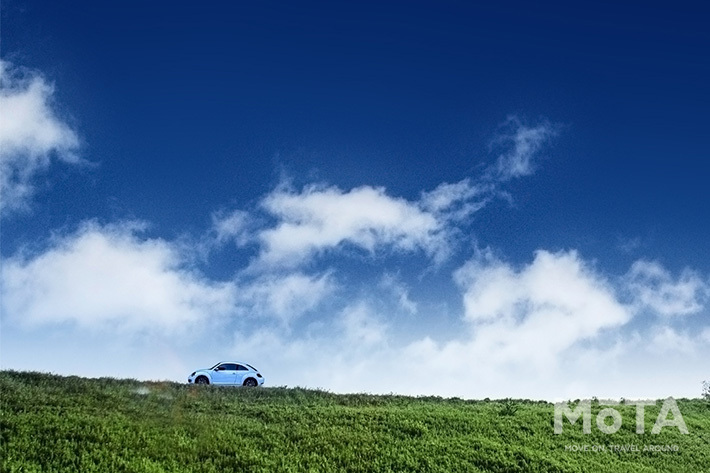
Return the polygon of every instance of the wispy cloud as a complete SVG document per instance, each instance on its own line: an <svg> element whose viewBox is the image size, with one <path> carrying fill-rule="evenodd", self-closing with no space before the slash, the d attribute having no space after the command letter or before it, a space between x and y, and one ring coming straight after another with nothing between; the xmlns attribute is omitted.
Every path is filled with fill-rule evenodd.
<svg viewBox="0 0 710 473"><path fill-rule="evenodd" d="M247 211L237 209L229 212L216 212L212 214L212 227L217 243L223 243L230 240L235 241L238 246L243 246L249 241L249 228L252 217Z"/></svg>
<svg viewBox="0 0 710 473"><path fill-rule="evenodd" d="M452 252L453 235L459 225L500 195L499 188L512 178L532 174L534 158L556 132L553 126L546 122L530 127L514 117L508 119L497 139L497 149L502 152L484 174L475 178L468 177L454 183L443 183L428 191L423 191L417 200L390 195L385 188L365 185L347 190L333 185L314 183L297 190L287 180L281 183L261 200L259 209L266 214L260 225L254 225L255 217L242 209L213 215L213 227L219 242L234 238L241 246L251 242L259 245L260 251L255 267L296 267L322 255L348 248L356 248L370 254L392 251L402 253L422 252L437 263L445 260Z"/></svg>
<svg viewBox="0 0 710 473"><path fill-rule="evenodd" d="M418 313L418 307L417 303L413 301L410 295L410 291L398 276L386 272L382 277L379 284L380 287L390 292L395 299L400 309L409 314L414 315Z"/></svg>
<svg viewBox="0 0 710 473"><path fill-rule="evenodd" d="M386 324L379 320L367 304L361 301L353 305L345 307L341 314L340 321L343 332L344 341L350 346L354 347L358 351L371 349L373 346L380 347L386 342Z"/></svg>
<svg viewBox="0 0 710 473"><path fill-rule="evenodd" d="M81 162L76 153L79 143L76 132L59 117L52 107L53 87L42 76L35 72L16 67L5 61L0 61L0 212L4 214L15 211L28 209L30 200L35 191L35 178L49 168L53 159L72 164Z"/></svg>
<svg viewBox="0 0 710 473"><path fill-rule="evenodd" d="M658 262L643 260L639 260L634 263L625 277L625 282L635 303L639 310L650 310L664 317L690 315L701 311L710 296L710 281L704 279L696 272L686 269L676 278Z"/></svg>
<svg viewBox="0 0 710 473"><path fill-rule="evenodd" d="M675 352L686 354L691 354L696 348L696 340L690 335L667 325L654 328L651 334L650 347L655 351L664 354ZM702 337L698 341L702 341Z"/></svg>
<svg viewBox="0 0 710 473"><path fill-rule="evenodd" d="M483 182L473 183L469 177L455 183L442 183L431 191L423 192L419 203L420 207L444 219L454 221L460 221L465 219L482 208L491 200L494 187L491 183Z"/></svg>
<svg viewBox="0 0 710 473"><path fill-rule="evenodd" d="M510 116L500 128L499 133L493 141L492 148L500 151L494 166L489 169L490 177L495 180L504 181L532 174L535 169L534 157L549 140L557 134L558 126L553 125L546 121L532 126L526 126L518 116Z"/></svg>
<svg viewBox="0 0 710 473"><path fill-rule="evenodd" d="M315 275L309 275L299 272L283 274L264 274L249 282L239 286L237 299L240 312L250 316L258 316L277 319L285 324L292 322L300 316L314 309L326 298L336 290L336 284L328 272Z"/></svg>

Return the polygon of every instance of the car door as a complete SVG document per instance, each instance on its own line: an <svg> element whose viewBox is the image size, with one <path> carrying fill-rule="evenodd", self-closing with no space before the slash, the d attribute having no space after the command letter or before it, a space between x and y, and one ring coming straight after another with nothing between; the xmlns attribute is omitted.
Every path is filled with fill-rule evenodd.
<svg viewBox="0 0 710 473"><path fill-rule="evenodd" d="M235 384L235 380L237 372L237 365L233 363L222 363L214 369L212 376L212 383L215 384L227 385L228 384Z"/></svg>
<svg viewBox="0 0 710 473"><path fill-rule="evenodd" d="M245 366L237 364L236 368L236 372L235 383L239 385L243 385L245 377L251 372Z"/></svg>

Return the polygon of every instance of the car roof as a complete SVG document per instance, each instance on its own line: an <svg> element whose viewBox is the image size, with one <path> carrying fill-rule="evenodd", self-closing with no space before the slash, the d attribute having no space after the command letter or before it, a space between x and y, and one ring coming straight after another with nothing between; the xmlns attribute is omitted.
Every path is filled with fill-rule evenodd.
<svg viewBox="0 0 710 473"><path fill-rule="evenodd" d="M216 366L225 363L233 363L246 366L247 368L256 370L256 368L249 364L245 362L239 361L227 360L225 361L221 361L217 363L214 365L212 366Z"/></svg>

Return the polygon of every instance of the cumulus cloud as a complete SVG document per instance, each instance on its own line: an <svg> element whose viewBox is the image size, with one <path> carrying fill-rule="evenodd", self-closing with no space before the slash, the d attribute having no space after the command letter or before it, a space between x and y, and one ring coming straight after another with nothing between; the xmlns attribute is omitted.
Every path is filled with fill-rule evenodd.
<svg viewBox="0 0 710 473"><path fill-rule="evenodd" d="M79 144L77 134L65 122L60 119L52 107L53 87L39 74L15 67L6 61L0 61L0 210L3 214L27 208L29 201L35 190L35 178L49 168L53 159L67 163L76 164L82 161L75 155Z"/></svg>
<svg viewBox="0 0 710 473"><path fill-rule="evenodd" d="M387 195L383 188L364 186L345 191L333 186L329 187L311 185L298 192L282 187L278 188L264 199L263 206L277 221L276 227L261 230L258 237L263 247L261 261L269 265L295 265L309 257L343 245L350 245L372 253L385 246L402 251L421 250L433 256L443 250L442 225L434 215L421 209L416 203Z"/></svg>
<svg viewBox="0 0 710 473"><path fill-rule="evenodd" d="M640 310L647 309L665 317L690 315L701 311L710 293L710 283L702 279L699 274L686 268L676 279L658 262L639 260L634 263L625 278L626 283L636 304Z"/></svg>
<svg viewBox="0 0 710 473"><path fill-rule="evenodd" d="M47 251L35 256L10 258L2 268L3 313L16 323L11 328L63 323L72 328L120 329L111 334L114 341L127 332L173 333L181 328L213 322L212 345L198 344L173 355L184 372L223 358L247 359L264 371L270 384L320 387L341 392L365 391L383 393L455 395L465 397L519 397L553 399L596 395L617 396L691 395L708 354L708 329L695 334L672 324L632 330L627 328L637 310L619 299L624 282L601 274L577 253L538 251L530 262L517 267L495 258L488 252L481 252L454 273L460 291L462 331L444 338L434 330L411 342L397 339L398 322L369 294L362 293L368 282L351 288L342 299L331 296L345 289L336 284L331 273L265 273L254 276L246 283L219 283L208 280L186 266L178 248L164 240L143 238L136 225L102 226L88 223L78 232L56 239ZM398 276L384 274L377 288L405 302L400 308L417 303ZM660 369L667 357L683 356L683 369ZM418 307L407 320L429 317L425 309ZM138 351L114 347L138 358ZM261 323L269 318L286 322L281 324ZM232 315L250 323L235 323ZM311 312L316 315L293 321Z"/></svg>
<svg viewBox="0 0 710 473"><path fill-rule="evenodd" d="M629 328L637 310L621 301L622 286L617 279L603 275L574 251L553 253L540 250L530 263L520 266L509 265L483 252L455 273L463 303L462 317L467 327L456 336L438 339L436 332L411 342L397 342L394 336L398 326L362 298L353 300L334 317L334 327L318 326L300 335L259 328L254 334L241 333L233 352L256 359L278 384L317 386L342 392L365 391L381 393L430 394L470 397L519 397L551 400L593 396L626 397L695 395L710 349L707 341L709 328L697 335L671 325ZM682 367L677 367L678 355L685 361Z"/></svg>
<svg viewBox="0 0 710 473"><path fill-rule="evenodd" d="M194 269L194 252L200 249L180 241L143 238L144 224L129 222L103 226L86 221L76 233L54 238L44 251L30 255L19 254L4 261L1 274L2 308L9 320L25 327L70 323L82 328L121 330L127 332L184 332L201 324L223 324L235 317L278 321L286 325L315 308L338 288L330 271L310 275L299 271L291 272L262 273L255 276L242 273L231 281L217 281L207 278Z"/></svg>
<svg viewBox="0 0 710 473"><path fill-rule="evenodd" d="M483 250L457 270L453 277L461 297L460 331L447 335L432 328L437 319L396 272L366 280L352 274L347 287L338 284L339 267L309 271L305 264L321 255L353 249L370 254L418 254L439 262L451 253L452 235L493 198L507 181L534 173L536 155L556 132L547 122L530 127L511 117L495 143L498 154L483 176L442 184L411 199L391 195L382 187L364 186L347 189L316 183L297 189L283 183L262 198L257 209L215 212L207 240L259 246L257 260L248 268L237 271L234 281L215 281L204 276L191 265L190 244L143 237L142 226L130 223L111 225L85 224L76 232L55 238L43 253L19 254L4 261L0 275L2 312L13 330L62 324L70 330L95 329L116 339L131 340L135 333L172 334L211 325L213 345L200 344L191 354L174 353L175 372L229 356L254 361L274 384L318 386L333 390L455 395L466 397L574 397L603 394L632 397L627 381L671 356L685 356L685 377L694 377L709 354L710 327L696 333L672 324L679 318L667 317L661 325L631 330L628 323L646 309L664 316L701 313L710 292L708 281L689 269L676 277L656 262L637 261L624 277L614 279L598 271L575 251L553 252L539 250L528 264L512 265ZM31 75L8 82L3 71L3 110L27 110L26 133L6 132L17 124L0 122L3 181L11 178L17 208L31 195L33 178L50 165L52 157L68 162L79 162L73 153L77 145L76 135L50 112L51 88L40 78ZM392 309L408 314L407 323L423 323L416 341L397 338L398 320L391 317ZM647 390L661 379L677 382L671 369L633 382ZM617 383L607 390L589 380L595 377ZM224 342L233 335L233 345L226 350Z"/></svg>
<svg viewBox="0 0 710 473"><path fill-rule="evenodd" d="M2 268L2 309L8 318L25 326L69 323L84 328L111 328L126 331L179 332L216 317L227 315L234 305L234 287L229 283L220 283L208 280L186 266L183 256L175 245L160 239L147 239L140 236L140 226L129 223L106 226L88 223L75 233L56 239L45 252L32 256L15 256L5 261Z"/></svg>
<svg viewBox="0 0 710 473"><path fill-rule="evenodd" d="M603 330L618 327L628 322L632 316L631 309L619 303L611 285L602 277L594 272L574 251L555 253L537 251L531 264L519 270L497 260L488 253L468 263L456 273L456 280L463 289L464 317L474 326L474 340L478 351L491 353L493 357L509 362L535 363L540 366L555 363L562 352L579 342L593 338Z"/></svg>
<svg viewBox="0 0 710 473"><path fill-rule="evenodd" d="M279 347L276 353L289 353L288 367L306 363L309 367L308 379L294 376L291 368L278 365L285 359L258 343L263 334L240 338L239 353L252 353L286 383L302 384L315 383L319 386L337 390L459 395L466 397L508 395L550 397L576 391L572 384L580 380L569 376L568 370L581 375L626 354L626 343L606 339L631 320L634 311L619 301L609 280L598 273L574 251L557 253L538 251L530 264L515 268L494 258L488 253L481 254L457 271L455 278L461 290L464 309L461 316L469 328L457 337L438 341L428 336L400 346L391 336L397 325L391 325L363 299L351 301L336 320L342 330L331 331L326 328L302 338L269 333L269 339ZM382 287L398 287L398 280L391 276L382 279ZM372 373L387 373L373 382ZM321 355L316 360L309 356L316 349ZM588 363L586 372L580 367Z"/></svg>

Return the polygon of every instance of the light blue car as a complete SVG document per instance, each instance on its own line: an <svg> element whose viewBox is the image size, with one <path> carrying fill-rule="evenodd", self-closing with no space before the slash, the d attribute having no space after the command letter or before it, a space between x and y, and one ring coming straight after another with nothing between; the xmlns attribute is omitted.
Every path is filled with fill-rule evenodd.
<svg viewBox="0 0 710 473"><path fill-rule="evenodd" d="M265 379L257 369L247 363L230 361L224 361L216 364L212 367L208 369L201 369L194 372L188 377L188 383L193 384L242 386L253 387L260 386L264 384Z"/></svg>

